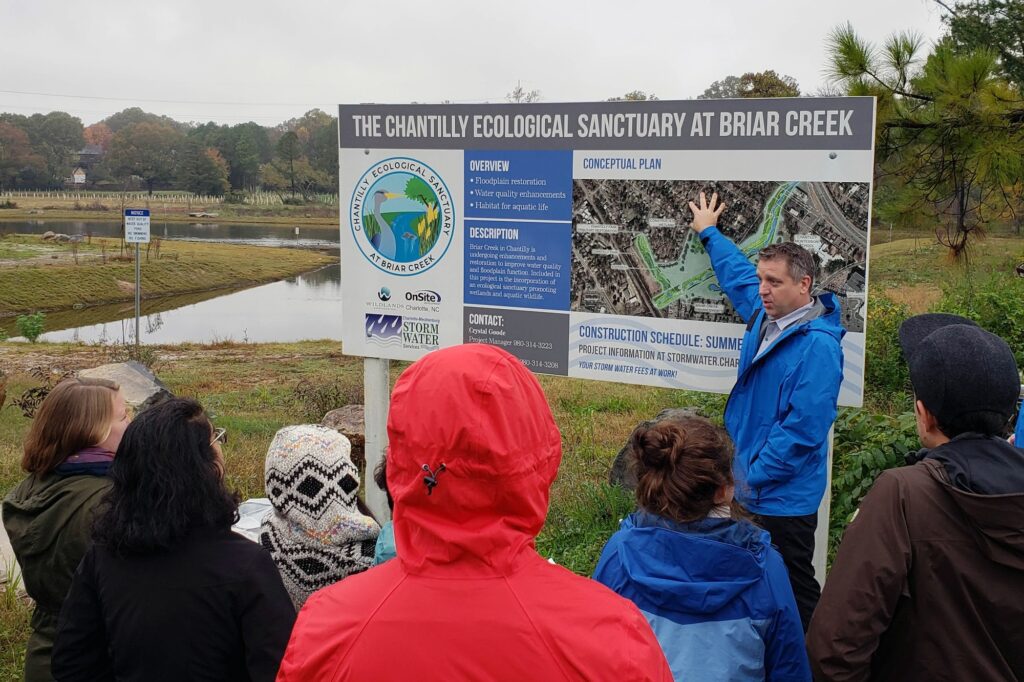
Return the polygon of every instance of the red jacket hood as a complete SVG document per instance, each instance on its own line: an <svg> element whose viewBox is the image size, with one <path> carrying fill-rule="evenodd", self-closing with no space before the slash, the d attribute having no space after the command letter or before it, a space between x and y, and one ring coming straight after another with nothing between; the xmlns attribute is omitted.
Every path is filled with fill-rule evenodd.
<svg viewBox="0 0 1024 682"><path fill-rule="evenodd" d="M389 450L387 458L388 486L394 500L394 526L398 558L409 573L459 575L506 575L517 570L517 561L528 555L547 515L550 489L561 459L561 438L539 383L517 358L497 347L471 343L430 353L404 371L393 389L388 422ZM428 494L425 466L435 473L443 463L444 471L436 474L437 486Z"/></svg>

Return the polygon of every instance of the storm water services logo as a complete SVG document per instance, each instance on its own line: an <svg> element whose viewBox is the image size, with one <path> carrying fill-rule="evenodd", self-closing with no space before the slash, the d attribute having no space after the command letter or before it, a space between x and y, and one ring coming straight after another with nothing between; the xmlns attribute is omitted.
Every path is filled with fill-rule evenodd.
<svg viewBox="0 0 1024 682"><path fill-rule="evenodd" d="M437 319L408 316L404 316L402 335L402 344L405 349L428 350L436 350L439 346L439 327L440 321Z"/></svg>
<svg viewBox="0 0 1024 682"><path fill-rule="evenodd" d="M439 346L439 329L440 323L439 319L385 314L367 314L365 316L365 333L367 342L375 345L416 350L436 350Z"/></svg>
<svg viewBox="0 0 1024 682"><path fill-rule="evenodd" d="M402 346L403 317L399 315L375 314L365 314L365 333L367 342L383 346Z"/></svg>
<svg viewBox="0 0 1024 682"><path fill-rule="evenodd" d="M454 237L455 212L452 198L444 181L434 170L422 162L406 157L395 157L380 161L369 168L357 182L350 201L349 216L351 230L357 246L365 258L381 271L400 276L412 276L428 270L444 257Z"/></svg>

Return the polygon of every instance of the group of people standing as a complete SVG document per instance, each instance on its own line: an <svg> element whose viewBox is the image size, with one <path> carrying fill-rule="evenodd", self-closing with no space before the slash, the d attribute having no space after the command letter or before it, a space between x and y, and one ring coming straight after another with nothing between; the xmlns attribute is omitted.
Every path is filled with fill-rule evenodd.
<svg viewBox="0 0 1024 682"><path fill-rule="evenodd" d="M239 500L224 484L223 434L192 399L172 399L145 411L130 423L116 384L80 378L61 383L45 400L26 438L24 465L30 476L4 499L3 518L36 605L25 679L90 680L697 680L1024 679L1024 538L1024 454L1001 437L1015 409L1020 377L1007 344L962 318L933 314L909 319L900 330L910 370L923 449L909 466L882 474L849 527L822 594L811 567L818 507L825 491L828 441L844 367L838 305L832 294L813 294L814 262L809 253L787 242L765 248L756 267L715 226L725 206L701 194L692 221L724 289L747 324L737 381L725 409L725 429L699 417L672 417L640 425L629 438L638 504L604 548L592 580L576 575L541 557L535 549L561 459L561 437L539 382L516 358L495 346L465 345L432 352L403 371L392 392L385 466L375 477L393 506L393 521L381 527L359 500L359 476L343 435L315 426L284 427L274 438L266 459L266 489L271 505L255 543L231 531Z"/></svg>

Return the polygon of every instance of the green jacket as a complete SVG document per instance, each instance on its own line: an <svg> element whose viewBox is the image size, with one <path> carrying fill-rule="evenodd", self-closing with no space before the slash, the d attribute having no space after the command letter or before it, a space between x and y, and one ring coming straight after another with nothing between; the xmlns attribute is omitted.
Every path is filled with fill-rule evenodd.
<svg viewBox="0 0 1024 682"><path fill-rule="evenodd" d="M25 682L51 680L50 656L56 631L57 618L77 567L91 542L91 529L96 508L111 484L109 478L92 475L60 476L52 473L40 476L31 475L9 492L2 504L3 522L22 571L26 592L37 602L31 623L33 632L29 639L26 655Z"/></svg>

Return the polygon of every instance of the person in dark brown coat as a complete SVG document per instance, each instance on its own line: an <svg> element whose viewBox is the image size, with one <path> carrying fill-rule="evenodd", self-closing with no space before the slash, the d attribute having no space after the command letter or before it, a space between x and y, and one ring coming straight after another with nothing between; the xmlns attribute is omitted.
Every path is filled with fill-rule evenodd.
<svg viewBox="0 0 1024 682"><path fill-rule="evenodd" d="M910 458L913 465L883 472L863 501L845 535L806 636L813 674L819 680L1024 680L1024 454L1003 439L1020 389L1014 356L1005 342L957 315L931 314L908 318L899 331L914 390L918 432L924 449Z"/></svg>

